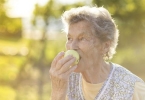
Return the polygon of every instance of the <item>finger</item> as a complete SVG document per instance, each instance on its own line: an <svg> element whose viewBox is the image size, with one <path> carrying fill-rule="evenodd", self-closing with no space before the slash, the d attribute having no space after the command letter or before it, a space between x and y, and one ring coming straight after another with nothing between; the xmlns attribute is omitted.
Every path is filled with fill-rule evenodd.
<svg viewBox="0 0 145 100"><path fill-rule="evenodd" d="M72 58L61 67L58 73L60 74L63 73L67 72L73 64L75 62L76 58L74 57Z"/></svg>
<svg viewBox="0 0 145 100"><path fill-rule="evenodd" d="M64 55L64 52L62 52L58 53L58 54L54 59L52 62L51 66L54 67L56 65L57 61L61 59Z"/></svg>
<svg viewBox="0 0 145 100"><path fill-rule="evenodd" d="M77 67L77 65L74 66L69 69L69 70L64 73L64 76L68 76L68 79L70 75L73 71L74 73L74 71Z"/></svg>
<svg viewBox="0 0 145 100"><path fill-rule="evenodd" d="M66 72L59 75L59 78L64 81L68 81L70 75L77 67L77 65L76 65L72 67L67 71Z"/></svg>
<svg viewBox="0 0 145 100"><path fill-rule="evenodd" d="M61 59L57 62L56 67L57 65L56 70L60 70L63 66L64 64L68 62L75 57L72 57L74 56L69 55L68 56Z"/></svg>
<svg viewBox="0 0 145 100"><path fill-rule="evenodd" d="M51 64L51 69L50 67L49 74L51 78L51 75L53 75L55 71L55 66L58 60L62 58L64 56L64 52L63 51L59 53L58 53L56 57L54 59Z"/></svg>

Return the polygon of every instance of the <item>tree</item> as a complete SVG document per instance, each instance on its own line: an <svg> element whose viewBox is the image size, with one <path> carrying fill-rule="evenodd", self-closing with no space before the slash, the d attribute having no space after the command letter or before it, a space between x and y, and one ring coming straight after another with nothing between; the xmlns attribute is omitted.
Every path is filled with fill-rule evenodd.
<svg viewBox="0 0 145 100"><path fill-rule="evenodd" d="M6 4L6 0L0 0L0 36L3 37L13 37L14 38L19 37L17 38L21 37L22 29L22 25L21 18L12 18L8 17L6 13L8 9L7 8L5 5Z"/></svg>

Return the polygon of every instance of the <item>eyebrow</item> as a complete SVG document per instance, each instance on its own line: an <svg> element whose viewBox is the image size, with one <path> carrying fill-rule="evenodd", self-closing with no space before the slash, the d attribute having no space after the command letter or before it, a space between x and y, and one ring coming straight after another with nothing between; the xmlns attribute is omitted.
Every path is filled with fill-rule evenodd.
<svg viewBox="0 0 145 100"><path fill-rule="evenodd" d="M78 35L79 36L87 36L87 33L83 32ZM69 34L68 32L67 36L71 36L70 32Z"/></svg>

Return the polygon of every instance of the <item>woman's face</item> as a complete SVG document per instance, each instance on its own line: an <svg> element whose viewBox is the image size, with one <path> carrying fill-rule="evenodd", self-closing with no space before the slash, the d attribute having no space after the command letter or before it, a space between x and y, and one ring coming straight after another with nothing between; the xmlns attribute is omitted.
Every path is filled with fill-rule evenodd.
<svg viewBox="0 0 145 100"><path fill-rule="evenodd" d="M80 61L79 61L77 69L76 68L75 72L82 72L86 70L92 66L93 66L98 62L99 62L103 59L102 54L102 47L101 43L97 37L92 31L93 27L92 29L91 24L88 23L90 22L84 21L80 21L80 22L72 24L69 26L68 31L67 37L66 48L68 50L72 49L77 51L79 53L80 57Z"/></svg>

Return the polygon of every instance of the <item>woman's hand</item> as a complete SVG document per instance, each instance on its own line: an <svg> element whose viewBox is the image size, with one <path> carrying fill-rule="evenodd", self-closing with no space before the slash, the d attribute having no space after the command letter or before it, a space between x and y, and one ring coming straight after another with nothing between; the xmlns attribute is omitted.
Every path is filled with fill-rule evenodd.
<svg viewBox="0 0 145 100"><path fill-rule="evenodd" d="M64 54L64 52L60 52L54 59L52 62L51 67L49 72L50 74L51 81L52 87L51 100L65 100L66 95L68 86L68 80L71 73L75 70L77 66L69 67L75 62L75 58L74 57L70 55L66 57L63 58Z"/></svg>

